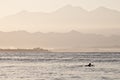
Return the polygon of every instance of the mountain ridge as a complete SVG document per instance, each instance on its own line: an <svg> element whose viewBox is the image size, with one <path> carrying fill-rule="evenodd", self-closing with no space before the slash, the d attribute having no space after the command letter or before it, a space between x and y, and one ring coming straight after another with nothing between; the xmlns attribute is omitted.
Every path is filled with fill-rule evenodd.
<svg viewBox="0 0 120 80"><path fill-rule="evenodd" d="M120 20L120 12L116 10L111 9L103 7L95 9L95 10L90 11L86 11L86 10L79 7L75 7L71 6L68 5L58 9L56 13L56 11L49 13L35 12L23 11L19 13L12 15L10 15L1 19L0 20L0 26L2 31L8 31L6 30L12 31L21 30L25 30L31 32L39 32L37 31L46 32L64 32L72 30L72 29L77 30L84 33L88 33L107 34L113 35L111 34L118 34L114 32L116 31L108 30L112 28L114 29L112 30L119 30Z"/></svg>
<svg viewBox="0 0 120 80"><path fill-rule="evenodd" d="M120 40L120 35L107 36L95 34L87 34L81 33L77 31L74 31L70 32L72 31L65 33L42 33L38 32L37 34L35 33L31 33L24 31L14 31L12 32L0 32L0 40L1 46L0 44L1 49L3 47L8 47L6 48L13 46L11 47L20 48L29 48L38 47L49 48L60 49L58 48L66 49L73 48L71 49L86 48L120 48L120 44L119 46Z"/></svg>

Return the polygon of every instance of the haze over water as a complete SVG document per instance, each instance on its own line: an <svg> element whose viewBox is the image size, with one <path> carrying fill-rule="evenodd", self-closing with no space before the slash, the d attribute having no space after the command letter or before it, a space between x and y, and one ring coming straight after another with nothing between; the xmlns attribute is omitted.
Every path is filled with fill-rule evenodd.
<svg viewBox="0 0 120 80"><path fill-rule="evenodd" d="M0 0L0 80L120 80L120 0ZM91 62L93 66L87 65Z"/></svg>

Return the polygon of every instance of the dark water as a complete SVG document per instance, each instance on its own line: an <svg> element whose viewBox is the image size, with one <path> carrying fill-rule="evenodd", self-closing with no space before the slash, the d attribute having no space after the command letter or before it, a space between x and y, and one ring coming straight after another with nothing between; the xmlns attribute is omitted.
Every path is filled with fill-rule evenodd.
<svg viewBox="0 0 120 80"><path fill-rule="evenodd" d="M18 52L14 53L10 52L0 52L0 80L120 80L120 53L118 52L108 52L102 53L97 52L91 53L93 52L84 53L80 52L82 53L30 53ZM84 65L88 64L90 62L96 66L93 67L85 67Z"/></svg>

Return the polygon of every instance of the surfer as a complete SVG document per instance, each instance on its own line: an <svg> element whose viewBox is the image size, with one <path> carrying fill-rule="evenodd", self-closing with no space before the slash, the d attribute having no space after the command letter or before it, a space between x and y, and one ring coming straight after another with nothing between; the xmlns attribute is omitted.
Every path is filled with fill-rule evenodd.
<svg viewBox="0 0 120 80"><path fill-rule="evenodd" d="M95 66L90 63L89 64L84 66L89 67Z"/></svg>

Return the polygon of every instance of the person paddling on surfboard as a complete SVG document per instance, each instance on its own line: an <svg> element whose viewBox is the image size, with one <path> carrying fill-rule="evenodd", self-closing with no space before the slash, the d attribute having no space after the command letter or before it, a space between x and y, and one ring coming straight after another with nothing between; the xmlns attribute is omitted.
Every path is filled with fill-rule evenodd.
<svg viewBox="0 0 120 80"><path fill-rule="evenodd" d="M89 64L84 66L89 67L95 66L90 63Z"/></svg>

